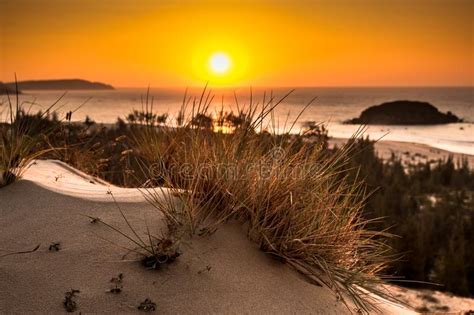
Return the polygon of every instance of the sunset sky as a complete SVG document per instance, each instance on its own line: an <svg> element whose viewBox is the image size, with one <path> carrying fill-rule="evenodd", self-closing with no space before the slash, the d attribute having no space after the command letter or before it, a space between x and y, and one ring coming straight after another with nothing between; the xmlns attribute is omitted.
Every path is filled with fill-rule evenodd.
<svg viewBox="0 0 474 315"><path fill-rule="evenodd" d="M168 86L201 85L208 80L211 85L268 86L357 86L474 85L473 30L474 1L464 0L393 0L271 1L208 1L80 0L0 0L0 81L12 81L16 72L19 79L81 78L109 83L117 87Z"/></svg>

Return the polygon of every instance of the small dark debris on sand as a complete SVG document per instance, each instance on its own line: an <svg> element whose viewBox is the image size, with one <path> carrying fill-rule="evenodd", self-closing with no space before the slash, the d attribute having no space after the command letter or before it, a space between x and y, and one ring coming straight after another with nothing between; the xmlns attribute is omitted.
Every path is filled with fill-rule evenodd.
<svg viewBox="0 0 474 315"><path fill-rule="evenodd" d="M143 266L148 269L160 269L161 265L173 263L181 254L178 250L175 242L168 238L164 238L159 240L155 247L153 255L145 256L141 261Z"/></svg>
<svg viewBox="0 0 474 315"><path fill-rule="evenodd" d="M439 303L439 300L435 297L429 294L420 294L417 296L425 301L432 303L436 303L435 304Z"/></svg>
<svg viewBox="0 0 474 315"><path fill-rule="evenodd" d="M448 306L444 305L440 306L434 306L434 309L439 312L449 312L450 310L450 308ZM473 313L474 315L474 312Z"/></svg>
<svg viewBox="0 0 474 315"><path fill-rule="evenodd" d="M60 242L52 242L49 246L49 251L59 251L61 248Z"/></svg>
<svg viewBox="0 0 474 315"><path fill-rule="evenodd" d="M153 302L148 298L141 302L140 304L137 308L142 311L147 312L152 312L156 310L156 303Z"/></svg>
<svg viewBox="0 0 474 315"><path fill-rule="evenodd" d="M176 252L168 254L157 254L145 257L141 261L143 266L148 269L156 269L154 270L160 269L161 265L174 263L173 262L180 256L180 253L176 251Z"/></svg>
<svg viewBox="0 0 474 315"><path fill-rule="evenodd" d="M80 291L75 289L71 289L71 290L65 293L65 297L63 303L63 305L67 312L74 312L77 308L77 304L75 300L73 299L77 296L75 295L81 292Z"/></svg>
<svg viewBox="0 0 474 315"><path fill-rule="evenodd" d="M107 292L115 294L118 294L122 292L123 286L123 275L121 272L117 277L113 277L110 281L113 285Z"/></svg>
<svg viewBox="0 0 474 315"><path fill-rule="evenodd" d="M93 224L95 224L101 222L101 219L97 217L91 217L90 223Z"/></svg>
<svg viewBox="0 0 474 315"><path fill-rule="evenodd" d="M201 274L205 272L209 272L210 271L212 267L209 265L208 264L205 268L198 271L198 274Z"/></svg>

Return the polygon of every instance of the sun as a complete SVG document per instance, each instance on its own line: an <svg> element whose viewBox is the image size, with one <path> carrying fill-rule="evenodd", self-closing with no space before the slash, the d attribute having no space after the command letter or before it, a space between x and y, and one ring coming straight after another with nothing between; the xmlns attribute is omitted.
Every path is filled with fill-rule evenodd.
<svg viewBox="0 0 474 315"><path fill-rule="evenodd" d="M209 59L209 66L213 73L220 75L226 74L230 69L232 64L231 61L230 57L225 53L219 52L212 54L210 58Z"/></svg>

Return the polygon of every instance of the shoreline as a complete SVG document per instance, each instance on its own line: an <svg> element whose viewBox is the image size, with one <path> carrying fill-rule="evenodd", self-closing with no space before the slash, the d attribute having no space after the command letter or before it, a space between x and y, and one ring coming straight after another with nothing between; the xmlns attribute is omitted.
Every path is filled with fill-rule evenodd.
<svg viewBox="0 0 474 315"><path fill-rule="evenodd" d="M463 158L467 160L471 169L474 169L474 154L469 154L452 152L447 150L441 149L424 144L412 142L408 142L388 140L380 140L374 143L375 150L379 157L385 160L389 159L393 153L397 157L399 157L404 165L424 163L431 161L445 160L450 156L452 156L454 162L461 161ZM330 147L343 145L349 139L345 138L330 138L328 141Z"/></svg>
<svg viewBox="0 0 474 315"><path fill-rule="evenodd" d="M390 157L392 152L399 156L404 156L406 152L412 153L415 155L418 153L416 157L419 161L420 159L419 153L428 157L428 159L436 159L434 160L445 159L451 155L455 161L463 158L467 159L470 165L474 165L474 151L473 154L456 152L422 143L405 141L391 140L376 140L370 139L375 142L375 148L382 158L386 159ZM330 135L328 142L330 147L336 145L340 146L351 138L345 137L334 137ZM108 128L115 128L117 123L96 123L96 126ZM83 124L83 121L72 121L71 124Z"/></svg>

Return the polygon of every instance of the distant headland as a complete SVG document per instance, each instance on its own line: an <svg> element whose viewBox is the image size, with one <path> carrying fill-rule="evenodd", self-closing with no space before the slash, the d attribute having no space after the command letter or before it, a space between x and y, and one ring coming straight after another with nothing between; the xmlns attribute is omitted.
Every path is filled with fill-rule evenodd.
<svg viewBox="0 0 474 315"><path fill-rule="evenodd" d="M17 82L18 88L20 91L25 90L112 90L115 88L108 84L103 83L99 82L93 82L85 80L79 79L59 79L57 80L35 80L21 81ZM3 84L12 91L16 90L16 82L11 82Z"/></svg>
<svg viewBox="0 0 474 315"><path fill-rule="evenodd" d="M403 100L397 100L399 101L388 102L380 104L381 105L372 106L363 111L359 117L344 122L348 124L401 125L425 125L442 124L462 122L462 120L450 112L444 113L440 112L436 107L426 102Z"/></svg>
<svg viewBox="0 0 474 315"><path fill-rule="evenodd" d="M2 82L0 82L0 95L7 94L7 93L10 94L14 94L15 92L15 88L13 88L13 89L9 87L9 86Z"/></svg>

